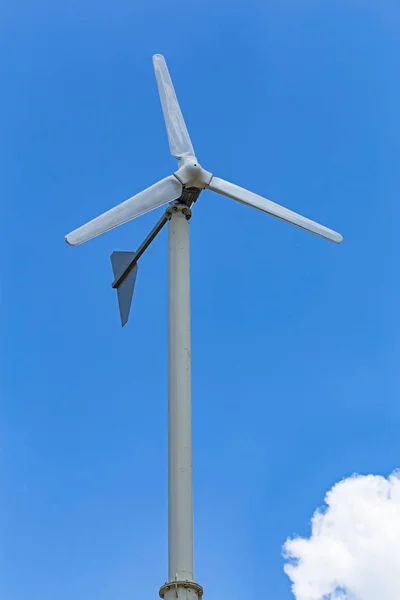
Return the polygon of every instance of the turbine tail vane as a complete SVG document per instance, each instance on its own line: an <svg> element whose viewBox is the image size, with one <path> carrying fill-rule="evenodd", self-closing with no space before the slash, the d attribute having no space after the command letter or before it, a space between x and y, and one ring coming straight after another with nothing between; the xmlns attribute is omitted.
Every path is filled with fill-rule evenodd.
<svg viewBox="0 0 400 600"><path fill-rule="evenodd" d="M166 211L135 252L115 251L111 254L111 261L114 277L112 287L117 290L119 309L122 328L127 323L129 316L138 268L138 261L167 222L168 220L168 211Z"/></svg>
<svg viewBox="0 0 400 600"><path fill-rule="evenodd" d="M138 265L134 260L136 256L136 252L125 252L115 251L110 255L114 277L115 280L120 279L120 283L116 286L121 323L122 327L127 323L129 316L132 300L137 275Z"/></svg>

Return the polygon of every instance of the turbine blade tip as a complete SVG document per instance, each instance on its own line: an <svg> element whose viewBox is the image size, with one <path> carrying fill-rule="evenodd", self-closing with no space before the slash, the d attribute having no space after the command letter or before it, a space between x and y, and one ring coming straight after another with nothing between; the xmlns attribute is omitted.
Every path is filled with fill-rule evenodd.
<svg viewBox="0 0 400 600"><path fill-rule="evenodd" d="M335 238L334 241L338 244L342 243L343 241L343 236L341 234L337 233Z"/></svg>

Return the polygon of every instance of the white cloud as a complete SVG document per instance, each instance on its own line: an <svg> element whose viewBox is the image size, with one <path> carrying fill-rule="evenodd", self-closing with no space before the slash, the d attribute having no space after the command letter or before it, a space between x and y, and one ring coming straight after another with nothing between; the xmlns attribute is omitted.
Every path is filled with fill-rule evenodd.
<svg viewBox="0 0 400 600"><path fill-rule="evenodd" d="M309 538L299 537L287 540L283 549L286 560L285 571L292 581L292 590L296 600L400 600L400 472L395 472L388 478L370 475L366 476L356 475L337 484L328 492L325 498L326 506L314 513L311 523L311 534Z"/></svg>

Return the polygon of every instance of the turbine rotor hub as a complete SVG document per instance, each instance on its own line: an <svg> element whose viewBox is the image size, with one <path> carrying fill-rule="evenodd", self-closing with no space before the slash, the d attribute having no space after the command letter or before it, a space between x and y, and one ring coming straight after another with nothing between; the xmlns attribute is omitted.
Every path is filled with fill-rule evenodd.
<svg viewBox="0 0 400 600"><path fill-rule="evenodd" d="M213 176L212 174L201 167L195 156L185 156L180 159L178 171L175 172L174 175L184 187L194 187L200 189L204 189L210 182Z"/></svg>

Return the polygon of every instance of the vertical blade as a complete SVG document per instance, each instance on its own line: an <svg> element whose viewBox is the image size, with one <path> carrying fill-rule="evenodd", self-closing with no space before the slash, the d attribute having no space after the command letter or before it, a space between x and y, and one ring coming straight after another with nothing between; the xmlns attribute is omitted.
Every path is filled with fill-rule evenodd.
<svg viewBox="0 0 400 600"><path fill-rule="evenodd" d="M181 111L165 59L162 55L158 54L153 56L153 64L167 132L171 154L179 160L184 156L195 156L194 151L184 119Z"/></svg>
<svg viewBox="0 0 400 600"><path fill-rule="evenodd" d="M117 288L117 293L119 308L121 322L122 328L127 322L129 317L133 294L138 268L137 262L132 268ZM118 277L122 274L129 262L134 258L135 254L134 252L116 252L118 251L112 253L111 260L113 270L114 278Z"/></svg>

